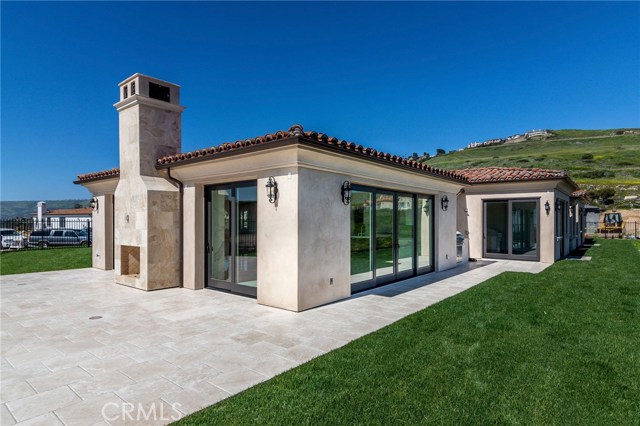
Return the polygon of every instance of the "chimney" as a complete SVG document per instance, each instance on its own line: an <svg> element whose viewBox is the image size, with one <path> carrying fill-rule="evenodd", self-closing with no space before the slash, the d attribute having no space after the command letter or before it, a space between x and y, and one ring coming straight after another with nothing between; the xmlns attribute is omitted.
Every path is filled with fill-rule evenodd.
<svg viewBox="0 0 640 426"><path fill-rule="evenodd" d="M114 105L119 114L119 135L120 177L114 196L115 213L114 234L116 282L144 290L152 290L180 286L180 221L179 213L180 193L175 184L168 180L165 173L156 169L156 160L163 156L176 154L181 151L181 114L184 109L179 103L180 87L168 82L140 74L135 74L119 84L120 92L120 101Z"/></svg>
<svg viewBox="0 0 640 426"><path fill-rule="evenodd" d="M35 228L36 229L44 229L43 222L43 218L46 211L45 209L46 207L46 202L42 201L41 201L37 203L37 222Z"/></svg>

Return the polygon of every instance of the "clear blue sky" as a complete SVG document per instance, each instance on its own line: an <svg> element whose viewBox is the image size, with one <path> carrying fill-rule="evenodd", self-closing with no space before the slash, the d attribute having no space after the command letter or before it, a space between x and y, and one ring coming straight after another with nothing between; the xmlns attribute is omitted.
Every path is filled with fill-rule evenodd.
<svg viewBox="0 0 640 426"><path fill-rule="evenodd" d="M137 71L182 85L184 151L260 135L300 123L310 129L397 154L459 148L472 141L500 137L535 128L591 128L640 127L640 3L504 3L178 3L164 2L20 3L2 2L2 141L1 200L89 198L88 191L71 183L77 174L118 167L118 116L112 105L118 100L117 83Z"/></svg>

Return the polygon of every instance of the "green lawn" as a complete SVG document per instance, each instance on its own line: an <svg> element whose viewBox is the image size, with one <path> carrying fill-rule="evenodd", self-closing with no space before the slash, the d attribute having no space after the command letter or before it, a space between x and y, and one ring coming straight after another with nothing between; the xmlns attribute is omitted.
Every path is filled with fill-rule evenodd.
<svg viewBox="0 0 640 426"><path fill-rule="evenodd" d="M603 240L589 251L592 261L561 261L540 274L506 273L374 333L179 421L177 425L224 424L435 424L554 424L637 425L640 418L640 254L633 241Z"/></svg>
<svg viewBox="0 0 640 426"><path fill-rule="evenodd" d="M82 268L91 267L91 248L80 248L58 248L9 251L0 253L0 275L4 275L59 270Z"/></svg>

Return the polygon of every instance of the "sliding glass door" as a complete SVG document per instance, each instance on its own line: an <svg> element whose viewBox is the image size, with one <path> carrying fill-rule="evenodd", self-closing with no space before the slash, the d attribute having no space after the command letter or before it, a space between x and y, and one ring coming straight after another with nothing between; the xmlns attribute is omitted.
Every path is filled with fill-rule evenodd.
<svg viewBox="0 0 640 426"><path fill-rule="evenodd" d="M539 236L538 218L539 214L539 200L503 200L499 201L484 201L484 257L527 260L539 260L539 250L538 246Z"/></svg>
<svg viewBox="0 0 640 426"><path fill-rule="evenodd" d="M256 297L257 275L257 246L256 241L257 205L256 182L239 183L207 187L206 192L206 212L207 222L206 246L207 286L226 290Z"/></svg>
<svg viewBox="0 0 640 426"><path fill-rule="evenodd" d="M351 273L352 293L433 270L432 249L433 244L432 197L412 194L406 194L372 188L354 187L350 204L351 214Z"/></svg>

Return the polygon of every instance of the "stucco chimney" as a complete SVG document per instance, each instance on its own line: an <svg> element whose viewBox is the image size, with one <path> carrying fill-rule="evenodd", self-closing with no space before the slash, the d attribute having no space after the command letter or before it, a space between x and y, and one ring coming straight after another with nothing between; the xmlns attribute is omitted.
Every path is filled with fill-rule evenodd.
<svg viewBox="0 0 640 426"><path fill-rule="evenodd" d="M115 229L114 233L116 282L145 290L152 290L180 286L180 237L179 208L180 198L179 189L167 179L165 172L156 169L156 160L160 157L181 152L181 114L184 109L179 103L180 87L168 82L140 74L135 74L119 84L120 90L120 101L114 105L119 113L119 132L120 178L114 195L115 213Z"/></svg>
<svg viewBox="0 0 640 426"><path fill-rule="evenodd" d="M46 202L42 201L41 201L37 203L37 223L35 228L38 229L44 229L43 222L44 213L46 212Z"/></svg>

